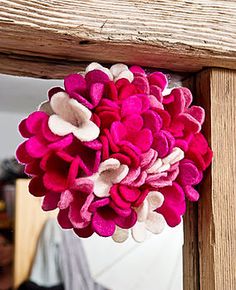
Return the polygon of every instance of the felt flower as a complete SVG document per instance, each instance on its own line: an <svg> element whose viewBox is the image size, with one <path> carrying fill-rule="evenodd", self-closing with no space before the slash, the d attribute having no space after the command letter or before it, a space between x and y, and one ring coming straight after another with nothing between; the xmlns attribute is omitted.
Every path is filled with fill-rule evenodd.
<svg viewBox="0 0 236 290"><path fill-rule="evenodd" d="M100 131L96 124L91 121L92 114L89 109L84 106L74 99L72 99L64 92L58 92L52 96L50 102L44 103L40 109L49 112L51 107L51 113L48 121L48 125L51 131L56 135L61 136L65 136L71 133L77 138L81 141L91 141L96 139L99 135Z"/></svg>
<svg viewBox="0 0 236 290"><path fill-rule="evenodd" d="M91 180L93 180L94 184L94 194L98 197L106 197L110 195L109 191L113 184L120 183L125 177L128 173L129 170L127 165L124 165L119 162L119 160L113 158L109 158L101 163L98 169L98 172L91 176Z"/></svg>
<svg viewBox="0 0 236 290"><path fill-rule="evenodd" d="M146 239L147 231L153 232L151 233L157 234L161 233L165 226L165 220L163 216L155 211L159 207L163 204L164 199L163 195L159 192L155 191L150 191L147 196L147 197L139 207L135 209L137 213L137 221L135 225L131 228L131 232L133 237L136 242L142 242ZM112 237L116 242L124 242L128 237L128 230L124 231L126 230L116 227L116 230Z"/></svg>
<svg viewBox="0 0 236 290"><path fill-rule="evenodd" d="M28 189L34 196L43 196L42 209L49 210L59 208L58 221L63 228L71 228L79 237L88 237L95 233L104 237L113 236L114 240L121 242L127 239L130 229L135 240L139 242L143 241L147 232L160 233L166 223L173 228L180 223L186 207L186 198L193 202L201 197L195 187L202 179L204 170L211 164L212 152L205 138L200 132L205 116L205 110L199 106L192 106L193 97L189 90L181 87L169 89L167 77L161 72L148 73L138 66L129 67L123 64L116 64L108 68L96 63L90 63L83 75L77 73L71 74L64 79L64 88L54 87L48 93L49 100L40 105L39 111L33 113L20 124L19 128L22 135L26 140L17 149L17 159L25 165L25 172L32 177Z"/></svg>

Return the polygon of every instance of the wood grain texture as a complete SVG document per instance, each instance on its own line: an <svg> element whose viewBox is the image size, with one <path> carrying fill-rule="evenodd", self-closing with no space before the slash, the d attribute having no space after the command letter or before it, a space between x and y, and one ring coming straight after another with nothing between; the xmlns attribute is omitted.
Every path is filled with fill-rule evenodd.
<svg viewBox="0 0 236 290"><path fill-rule="evenodd" d="M40 57L54 61L58 60L69 61L88 62L96 60L105 63L124 62L130 64L137 63L143 66L166 68L178 71L197 71L203 67L210 66L236 68L236 8L235 1L217 0L135 0L43 0L1 0L0 5L0 54L17 55L35 57L35 61ZM3 74L7 66L2 66L0 61L0 70ZM17 75L17 67L11 72Z"/></svg>
<svg viewBox="0 0 236 290"><path fill-rule="evenodd" d="M16 202L15 225L15 239L14 262L14 268L13 272L14 280L14 289L17 289L20 284L28 278L29 273L34 256L36 248L39 235L41 231L46 220L50 217L55 216L55 213L47 213L42 211L40 204L40 199L36 198L29 194L28 190L28 186L29 180L25 179L19 179L16 183Z"/></svg>
<svg viewBox="0 0 236 290"><path fill-rule="evenodd" d="M235 97L236 87L236 71L220 69L210 69L198 74L196 86L198 95L201 99L202 104L206 109L206 113L205 132L211 142L211 145L214 152L214 159L211 167L206 174L206 177L202 187L202 197L199 204L199 225L198 229L199 239L200 281L200 290L219 290L223 289L232 290L236 290L236 265L235 261L236 253L236 190L235 186L236 172L236 121L235 117L236 101Z"/></svg>

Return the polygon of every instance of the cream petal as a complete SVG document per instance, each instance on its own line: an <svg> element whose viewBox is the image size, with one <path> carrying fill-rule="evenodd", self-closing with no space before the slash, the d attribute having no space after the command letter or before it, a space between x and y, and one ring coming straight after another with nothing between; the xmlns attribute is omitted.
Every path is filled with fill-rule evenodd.
<svg viewBox="0 0 236 290"><path fill-rule="evenodd" d="M92 63L86 67L85 73L87 74L89 72L94 70L98 70L103 71L106 75L107 73L107 75L111 81L113 80L113 76L109 69L104 67L101 64L94 62Z"/></svg>
<svg viewBox="0 0 236 290"><path fill-rule="evenodd" d="M136 222L136 223L131 230L132 235L133 239L137 242L142 242L146 239L147 235L147 233L145 223Z"/></svg>
<svg viewBox="0 0 236 290"><path fill-rule="evenodd" d="M50 104L54 113L58 115L63 119L68 122L74 125L77 125L77 121L73 112L73 110L69 102L70 100L69 95L64 92L58 92L51 97Z"/></svg>
<svg viewBox="0 0 236 290"><path fill-rule="evenodd" d="M104 179L103 176L98 176L94 181L94 194L98 197L106 197L110 196L109 192L112 185L112 183L107 180Z"/></svg>
<svg viewBox="0 0 236 290"><path fill-rule="evenodd" d="M48 121L48 125L51 131L55 134L60 136L64 136L73 132L73 130L78 129L70 123L62 119L59 115L54 114L50 116Z"/></svg>
<svg viewBox="0 0 236 290"><path fill-rule="evenodd" d="M126 177L129 171L129 167L126 165L120 165L120 167L118 169L114 170L114 171L111 176L111 180L114 184L119 183Z"/></svg>
<svg viewBox="0 0 236 290"><path fill-rule="evenodd" d="M147 168L147 173L152 174L157 173L157 171L162 165L163 164L161 159L159 157L152 166L148 169Z"/></svg>
<svg viewBox="0 0 236 290"><path fill-rule="evenodd" d="M166 224L164 217L160 214L155 212L150 212L146 221L145 224L147 230L155 234L158 234L162 232Z"/></svg>
<svg viewBox="0 0 236 290"><path fill-rule="evenodd" d="M164 201L164 197L161 192L155 191L150 191L146 199L148 201L149 207L149 211L152 211L162 206L162 205Z"/></svg>
<svg viewBox="0 0 236 290"><path fill-rule="evenodd" d="M113 240L118 243L122 243L128 239L129 235L129 231L127 229L123 229L117 226L116 225L116 229L112 237Z"/></svg>
<svg viewBox="0 0 236 290"><path fill-rule="evenodd" d="M98 172L101 173L105 171L110 170L118 169L120 167L120 163L119 160L118 160L114 158L110 158L104 161L100 164Z"/></svg>
<svg viewBox="0 0 236 290"><path fill-rule="evenodd" d="M149 209L149 204L146 198L141 205L137 208L135 209L137 213L138 220L139 222L143 222L146 221L148 215Z"/></svg>
<svg viewBox="0 0 236 290"><path fill-rule="evenodd" d="M121 72L115 79L114 81L117 82L115 81L119 81L118 80L123 78L128 80L130 83L134 80L134 76L132 72L128 70Z"/></svg>
<svg viewBox="0 0 236 290"><path fill-rule="evenodd" d="M70 99L69 102L69 104L76 120L77 120L78 124L80 123L87 122L92 116L92 114L90 110L86 107L80 103L76 100L74 99Z"/></svg>
<svg viewBox="0 0 236 290"><path fill-rule="evenodd" d="M162 159L162 161L164 164L168 164L168 163L172 165L173 164L183 159L184 157L184 151L179 148L180 147L175 147L171 153L166 157Z"/></svg>
<svg viewBox="0 0 236 290"><path fill-rule="evenodd" d="M166 164L164 164L156 170L156 173L159 173L164 172L170 169L170 164L168 163Z"/></svg>
<svg viewBox="0 0 236 290"><path fill-rule="evenodd" d="M124 64L120 63L116 63L118 64L115 64L110 67L110 71L114 77L114 78L118 77L121 72L126 71L128 70L128 66Z"/></svg>
<svg viewBox="0 0 236 290"><path fill-rule="evenodd" d="M42 111L46 113L50 116L50 115L54 114L54 113L51 106L49 101L45 101L41 103L38 108L38 111Z"/></svg>
<svg viewBox="0 0 236 290"><path fill-rule="evenodd" d="M99 135L100 134L100 130L98 126L97 128L97 125L91 121L89 121L87 122L82 124L78 127L73 126L73 130L72 131L73 135L81 141L84 142L88 141L92 141L96 139Z"/></svg>

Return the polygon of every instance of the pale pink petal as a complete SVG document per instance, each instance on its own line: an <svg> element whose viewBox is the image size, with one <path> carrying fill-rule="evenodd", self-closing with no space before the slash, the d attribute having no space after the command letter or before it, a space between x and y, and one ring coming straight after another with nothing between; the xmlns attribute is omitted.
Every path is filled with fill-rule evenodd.
<svg viewBox="0 0 236 290"><path fill-rule="evenodd" d="M144 241L146 239L147 235L146 226L145 228L145 223L141 222L143 223L137 222L133 227L131 230L132 236L135 241L140 243Z"/></svg>
<svg viewBox="0 0 236 290"><path fill-rule="evenodd" d="M120 243L122 243L128 239L129 235L129 231L127 229L123 229L117 226L116 227L114 234L113 233L112 238L115 242Z"/></svg>
<svg viewBox="0 0 236 290"><path fill-rule="evenodd" d="M156 212L150 212L148 215L148 217L145 223L146 229L151 232L155 234L158 234L162 232L166 224L164 217L160 214Z"/></svg>
<svg viewBox="0 0 236 290"><path fill-rule="evenodd" d="M111 180L113 184L120 183L127 175L129 171L129 167L126 165L120 165L120 167L118 169L114 170L111 176Z"/></svg>
<svg viewBox="0 0 236 290"><path fill-rule="evenodd" d="M119 160L118 160L114 158L110 158L104 161L100 164L98 172L101 173L105 171L110 170L118 169L120 167L120 163Z"/></svg>
<svg viewBox="0 0 236 290"><path fill-rule="evenodd" d="M94 194L98 197L106 197L110 195L109 192L112 185L111 181L103 177L105 176L99 176L95 179L94 184Z"/></svg>
<svg viewBox="0 0 236 290"><path fill-rule="evenodd" d="M179 147L175 147L169 155L162 159L162 162L165 164L171 164L171 165L183 159L184 158L184 154L183 149L182 151Z"/></svg>
<svg viewBox="0 0 236 290"><path fill-rule="evenodd" d="M41 103L38 108L38 111L42 111L48 114L48 115L52 115L54 113L49 101L45 101Z"/></svg>
<svg viewBox="0 0 236 290"><path fill-rule="evenodd" d="M149 204L146 198L141 205L137 208L135 209L137 213L137 217L139 222L143 222L146 221L148 215L149 209Z"/></svg>
<svg viewBox="0 0 236 290"><path fill-rule="evenodd" d="M109 69L104 67L98 63L94 62L90 64L86 67L85 73L86 71L86 74L91 71L95 70L99 70L103 72L108 76L111 81L113 80L113 76Z"/></svg>
<svg viewBox="0 0 236 290"><path fill-rule="evenodd" d="M148 202L149 206L149 210L152 211L156 210L157 208L161 207L164 201L164 197L160 192L156 191L150 191L146 199Z"/></svg>

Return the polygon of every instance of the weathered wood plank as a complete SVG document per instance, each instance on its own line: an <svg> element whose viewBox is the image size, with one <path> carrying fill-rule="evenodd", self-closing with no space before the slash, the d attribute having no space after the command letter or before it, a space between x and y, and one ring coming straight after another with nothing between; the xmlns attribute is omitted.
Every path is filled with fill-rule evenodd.
<svg viewBox="0 0 236 290"><path fill-rule="evenodd" d="M210 290L223 289L232 290L236 289L236 265L235 261L236 253L236 190L235 186L236 172L236 121L235 117L236 101L235 97L236 85L236 71L220 69L209 69L197 75L197 93L200 97L203 105L207 110L205 132L211 141L211 145L214 152L214 158L211 169L208 170L202 189L202 197L199 204L199 225L198 229L199 241L200 279L200 290Z"/></svg>
<svg viewBox="0 0 236 290"><path fill-rule="evenodd" d="M96 60L104 63L115 62L137 63L144 66L164 68L185 71L195 71L207 66L212 66L236 68L236 10L235 1L211 0L180 0L176 1L170 0L89 0L1 0L0 7L0 53L6 53L16 55L41 57L53 60L65 60L82 62ZM0 65L0 71L4 72L5 68ZM13 73L17 74L16 67Z"/></svg>

